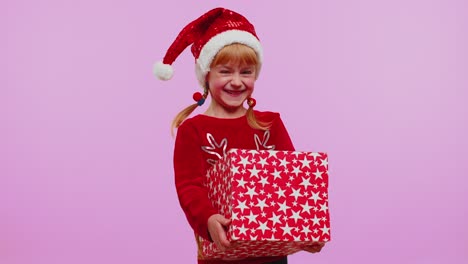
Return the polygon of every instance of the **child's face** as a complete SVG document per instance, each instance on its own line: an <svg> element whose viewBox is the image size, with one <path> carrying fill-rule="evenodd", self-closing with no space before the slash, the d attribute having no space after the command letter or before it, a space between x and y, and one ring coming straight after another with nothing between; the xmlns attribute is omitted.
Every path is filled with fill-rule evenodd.
<svg viewBox="0 0 468 264"><path fill-rule="evenodd" d="M255 65L244 65L228 63L229 64L220 64L211 68L211 69L207 76L208 87L209 87L212 98L211 106L213 107L220 108L228 112L233 112L237 110L243 109L243 103L252 93L254 89L254 85L256 78L256 69Z"/></svg>

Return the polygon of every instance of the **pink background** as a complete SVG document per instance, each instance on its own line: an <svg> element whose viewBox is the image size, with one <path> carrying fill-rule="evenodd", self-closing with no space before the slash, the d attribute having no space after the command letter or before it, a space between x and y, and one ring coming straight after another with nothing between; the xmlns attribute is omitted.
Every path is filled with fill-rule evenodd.
<svg viewBox="0 0 468 264"><path fill-rule="evenodd" d="M7 0L0 3L1 30L0 141L0 264L107 263L194 263L196 253L192 233L178 204L173 181L172 160L173 142L169 128L171 120L179 110L192 102L192 93L198 90L191 54L187 49L175 63L175 77L169 82L158 81L152 74L152 64L161 58L179 31L187 23L213 7L224 6L242 13L254 23L264 46L265 62L255 93L259 110L279 111L298 150L329 152L330 158L330 203L333 239L320 254L297 253L290 258L290 263L464 263L468 257L468 197L466 189L468 173L468 74L468 4L463 0L246 1L28 0Z"/></svg>

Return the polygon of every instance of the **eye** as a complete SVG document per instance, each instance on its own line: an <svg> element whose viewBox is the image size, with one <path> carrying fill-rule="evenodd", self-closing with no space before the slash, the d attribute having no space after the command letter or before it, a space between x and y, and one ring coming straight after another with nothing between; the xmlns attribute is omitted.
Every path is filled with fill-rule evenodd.
<svg viewBox="0 0 468 264"><path fill-rule="evenodd" d="M217 72L221 74L227 74L231 73L231 69L230 69L227 67L219 67Z"/></svg>
<svg viewBox="0 0 468 264"><path fill-rule="evenodd" d="M241 72L241 74L248 75L252 74L254 72L251 70L245 70Z"/></svg>

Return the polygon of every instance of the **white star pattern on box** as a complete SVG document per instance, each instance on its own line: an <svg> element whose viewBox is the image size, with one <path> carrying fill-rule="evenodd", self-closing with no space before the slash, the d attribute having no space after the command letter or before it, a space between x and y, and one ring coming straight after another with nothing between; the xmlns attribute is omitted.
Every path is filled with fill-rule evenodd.
<svg viewBox="0 0 468 264"><path fill-rule="evenodd" d="M207 172L205 185L209 191L209 197L216 209L232 221L226 234L231 241L237 241L239 247L223 252L219 251L214 244L202 239L202 251L205 258L230 258L235 259L256 256L288 255L301 250L301 246L310 244L314 241L321 241L325 242L330 240L330 226L328 206L328 157L326 153L318 153L294 151L256 150L249 150L231 149ZM268 140L269 134L264 134L263 142L257 135L256 141L258 145L265 147ZM212 147L223 147L223 142L219 144L211 138Z"/></svg>

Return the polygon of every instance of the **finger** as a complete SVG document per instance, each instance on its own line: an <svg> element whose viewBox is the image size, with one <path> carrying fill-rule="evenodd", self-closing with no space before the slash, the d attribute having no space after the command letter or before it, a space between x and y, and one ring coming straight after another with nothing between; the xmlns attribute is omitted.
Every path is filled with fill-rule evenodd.
<svg viewBox="0 0 468 264"><path fill-rule="evenodd" d="M226 233L223 228L222 230L219 231L219 241L221 245L225 248L227 248L231 246L229 240L227 238Z"/></svg>
<svg viewBox="0 0 468 264"><path fill-rule="evenodd" d="M225 251L226 249L221 243L219 239L217 238L215 241L216 246L217 246L220 251Z"/></svg>
<svg viewBox="0 0 468 264"><path fill-rule="evenodd" d="M227 250L225 249L231 245L227 239L226 234L222 225L221 224L216 227L217 239L216 237L218 247L222 250Z"/></svg>
<svg viewBox="0 0 468 264"><path fill-rule="evenodd" d="M231 222L231 220L229 219L223 218L225 219L223 219L220 221L222 225L227 227Z"/></svg>
<svg viewBox="0 0 468 264"><path fill-rule="evenodd" d="M224 250L219 242L219 240L217 239L213 239L216 246L220 251L224 251Z"/></svg>

